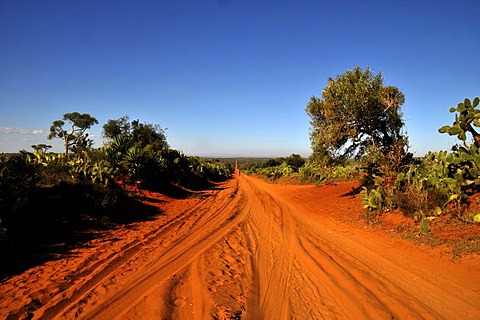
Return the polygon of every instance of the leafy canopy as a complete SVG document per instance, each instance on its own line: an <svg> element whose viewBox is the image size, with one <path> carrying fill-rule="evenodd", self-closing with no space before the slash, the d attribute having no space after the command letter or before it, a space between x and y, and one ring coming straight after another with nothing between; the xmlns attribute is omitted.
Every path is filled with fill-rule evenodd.
<svg viewBox="0 0 480 320"><path fill-rule="evenodd" d="M93 140L87 137L90 135L85 131L95 124L98 124L98 120L87 113L81 114L79 112L65 113L62 119L53 121L48 138L50 140L54 138L60 138L64 141L65 154L68 154L71 150L75 152L82 149L90 148L93 144ZM69 122L71 126L69 130L64 129L65 121Z"/></svg>
<svg viewBox="0 0 480 320"><path fill-rule="evenodd" d="M404 125L402 118L401 108L405 100L403 93L397 88L393 86L384 86L382 73L374 75L370 68L363 70L357 67L333 78L329 78L327 86L323 90L321 98L312 96L306 108L307 113L311 119L311 130L310 135L312 147L312 160L327 164L333 162L343 162L350 158L363 158L370 149L384 154L392 151L397 145L406 146L406 138L401 131Z"/></svg>
<svg viewBox="0 0 480 320"><path fill-rule="evenodd" d="M111 119L107 121L107 123L103 125L103 135L106 139L111 140L120 135L124 136L128 136L130 135L131 127L129 121L129 117L127 115L115 120Z"/></svg>
<svg viewBox="0 0 480 320"><path fill-rule="evenodd" d="M129 122L129 116L124 116L116 120L110 119L103 127L103 135L110 143L119 144L121 140L123 145L130 147L134 146L140 148L144 148L148 147L154 150L162 151L169 148L166 137L165 130L160 127L159 125L147 123L141 123L138 119L131 122Z"/></svg>

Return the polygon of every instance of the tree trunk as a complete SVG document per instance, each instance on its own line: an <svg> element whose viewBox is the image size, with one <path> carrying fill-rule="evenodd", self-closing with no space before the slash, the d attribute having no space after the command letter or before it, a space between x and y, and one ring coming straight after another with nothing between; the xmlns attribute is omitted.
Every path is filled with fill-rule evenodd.
<svg viewBox="0 0 480 320"><path fill-rule="evenodd" d="M473 137L475 146L478 148L480 148L480 135L469 123L468 128L468 129L471 133Z"/></svg>

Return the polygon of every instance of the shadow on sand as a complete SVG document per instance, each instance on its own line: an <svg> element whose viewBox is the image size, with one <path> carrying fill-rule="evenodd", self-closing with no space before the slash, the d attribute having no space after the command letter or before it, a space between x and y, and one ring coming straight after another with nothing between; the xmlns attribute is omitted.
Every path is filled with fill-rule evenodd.
<svg viewBox="0 0 480 320"><path fill-rule="evenodd" d="M59 259L68 254L75 248L85 247L89 241L103 236L106 231L120 227L127 227L131 223L151 220L162 213L155 203L160 203L164 200L142 194L141 190L128 190L123 187L112 188L112 191L99 190L90 186L62 185L51 188L39 188L32 197L30 205L21 212L16 212L5 236L0 234L0 283L11 276L21 273L30 268L42 264L47 261ZM153 186L145 186L141 189L157 192L174 199L186 199L192 197L208 197L206 190L217 190L222 189L217 182L201 181L190 181L190 183L183 183L186 187L170 182ZM115 205L104 205L105 200Z"/></svg>
<svg viewBox="0 0 480 320"><path fill-rule="evenodd" d="M21 225L17 226L0 241L0 255L2 262L0 266L0 283L12 276L23 272L28 269L46 262L59 259L69 254L72 249L88 246L89 241L103 236L106 231L131 224L136 222L152 220L157 215L162 213L158 208L142 203L135 197L125 195L119 202L114 211L104 215L94 215L82 214L74 218L72 214L56 215L52 218L42 219L42 215L49 216L45 210L71 210L75 203L68 205L64 204L49 207L47 202L42 203L42 206L25 213L26 218Z"/></svg>

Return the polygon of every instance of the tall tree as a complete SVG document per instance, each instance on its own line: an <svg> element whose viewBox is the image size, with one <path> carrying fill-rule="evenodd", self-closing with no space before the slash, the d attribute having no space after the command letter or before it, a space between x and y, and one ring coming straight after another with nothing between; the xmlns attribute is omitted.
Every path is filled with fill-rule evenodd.
<svg viewBox="0 0 480 320"><path fill-rule="evenodd" d="M372 148L385 154L401 145L401 149L406 146L407 138L402 131L404 124L402 117L401 108L405 100L403 93L398 88L391 86L384 86L382 73L374 75L370 68L363 70L357 67L333 78L329 78L327 86L323 90L321 98L312 96L306 108L307 113L311 119L311 130L310 135L314 160L326 163L335 162L342 162L349 158L359 158L364 157L367 151Z"/></svg>
<svg viewBox="0 0 480 320"><path fill-rule="evenodd" d="M64 114L62 120L54 120L50 128L50 133L48 137L49 140L55 138L60 138L64 141L65 154L67 154L71 151L75 151L91 147L94 141L88 137L90 135L86 131L95 124L98 124L98 120L87 113L81 114L77 112L73 112ZM68 131L64 129L65 121L68 121L71 127Z"/></svg>

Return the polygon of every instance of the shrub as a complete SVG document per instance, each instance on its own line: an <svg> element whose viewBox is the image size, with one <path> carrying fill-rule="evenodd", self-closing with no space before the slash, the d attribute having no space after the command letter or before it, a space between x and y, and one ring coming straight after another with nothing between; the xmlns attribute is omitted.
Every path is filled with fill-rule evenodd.
<svg viewBox="0 0 480 320"><path fill-rule="evenodd" d="M36 169L36 165L29 161L27 152L13 155L0 155L0 218L4 227L8 229L15 219L16 214L31 205L31 196L35 189L37 178Z"/></svg>

